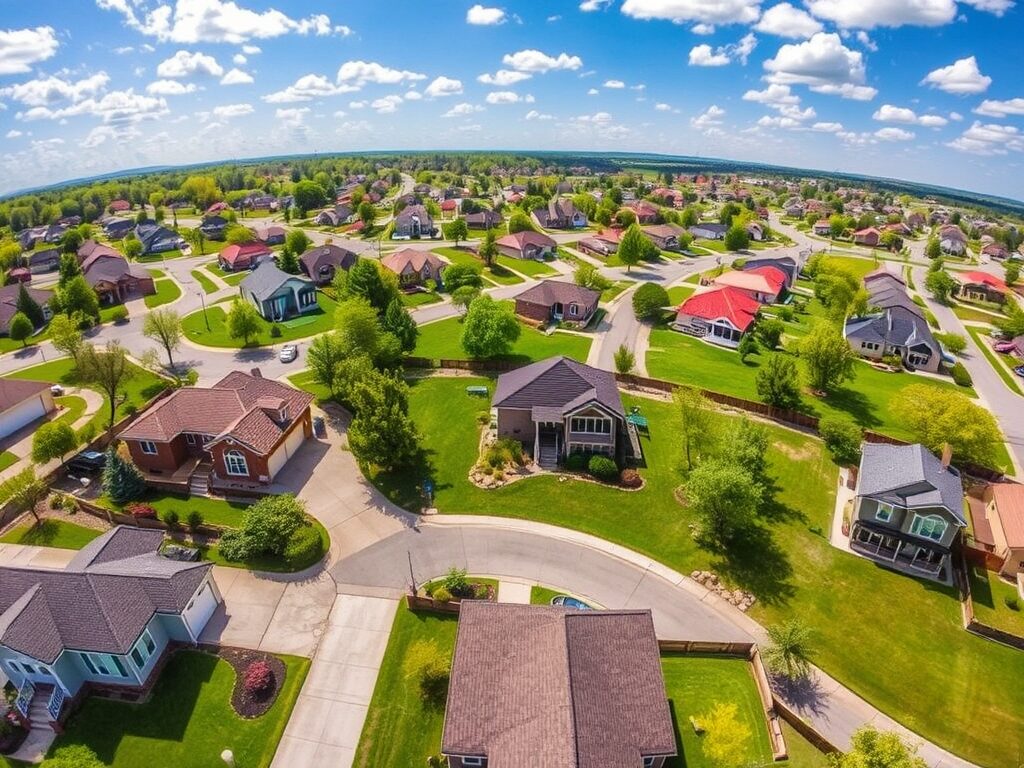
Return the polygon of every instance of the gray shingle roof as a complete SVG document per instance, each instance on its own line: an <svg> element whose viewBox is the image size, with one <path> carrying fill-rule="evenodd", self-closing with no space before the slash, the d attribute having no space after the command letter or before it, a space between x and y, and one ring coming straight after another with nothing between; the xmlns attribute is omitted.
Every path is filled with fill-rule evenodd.
<svg viewBox="0 0 1024 768"><path fill-rule="evenodd" d="M862 447L862 456L858 476L858 495L878 498L910 508L941 506L948 510L962 525L966 525L963 508L963 490L959 473L953 468L943 467L941 461L920 444L896 445L865 443Z"/></svg>
<svg viewBox="0 0 1024 768"><path fill-rule="evenodd" d="M0 644L30 656L44 663L53 663L64 649L120 654L127 653L155 612L181 613L212 567L212 563L190 563L174 561L157 554L164 534L160 531L119 526L93 541L80 551L63 571L0 566Z"/></svg>
<svg viewBox="0 0 1024 768"><path fill-rule="evenodd" d="M600 296L600 292L561 280L544 280L517 295L515 299L550 307L555 303L569 304L574 302L584 306L589 306L596 303Z"/></svg>
<svg viewBox="0 0 1024 768"><path fill-rule="evenodd" d="M549 606L535 606L466 601L461 612L441 749L446 754L485 755L491 768L604 768L608 766L641 766L643 756L675 754L676 747L651 614L648 610L580 611Z"/></svg>
<svg viewBox="0 0 1024 768"><path fill-rule="evenodd" d="M306 272L309 276L314 277L318 275L321 268L325 266L332 266L338 269L348 270L356 263L358 256L351 251L332 244L327 244L311 248L303 253L299 261L305 266Z"/></svg>
<svg viewBox="0 0 1024 768"><path fill-rule="evenodd" d="M493 403L494 407L558 409L563 415L590 401L595 401L623 418L625 413L614 375L610 372L591 367L562 356L557 356L502 374L498 379Z"/></svg>
<svg viewBox="0 0 1024 768"><path fill-rule="evenodd" d="M273 295L281 286L285 282L289 280L298 280L312 287L313 285L307 278L297 275L291 275L280 270L270 259L262 263L241 281L240 288L243 292L248 292L255 296L262 301Z"/></svg>

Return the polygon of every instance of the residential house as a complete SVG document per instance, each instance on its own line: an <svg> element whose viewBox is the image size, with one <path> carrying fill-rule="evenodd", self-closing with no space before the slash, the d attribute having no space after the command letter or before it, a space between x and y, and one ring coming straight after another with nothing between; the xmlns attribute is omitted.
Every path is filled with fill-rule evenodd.
<svg viewBox="0 0 1024 768"><path fill-rule="evenodd" d="M544 234L532 231L523 231L498 238L495 242L499 253L513 258L541 260L554 254L557 246L556 241Z"/></svg>
<svg viewBox="0 0 1024 768"><path fill-rule="evenodd" d="M6 378L0 378L0 439L6 438L26 426L40 419L44 418L56 408L51 388L51 383L41 381Z"/></svg>
<svg viewBox="0 0 1024 768"><path fill-rule="evenodd" d="M615 253L618 247L619 240L616 234L619 230L606 230L594 236L581 238L577 243L577 247L581 252L590 254L605 258Z"/></svg>
<svg viewBox="0 0 1024 768"><path fill-rule="evenodd" d="M722 274L712 278L711 283L718 287L731 287L739 290L762 304L775 304L787 285L787 277L786 273L774 266L761 266L747 270L726 270Z"/></svg>
<svg viewBox="0 0 1024 768"><path fill-rule="evenodd" d="M409 204L395 217L392 239L409 239L425 237L430 238L434 237L437 232L432 218L425 207L420 204Z"/></svg>
<svg viewBox="0 0 1024 768"><path fill-rule="evenodd" d="M94 691L124 699L139 698L149 689L167 654L178 644L196 645L205 626L222 600L209 561L184 562L161 555L164 532L120 525L89 542L61 569L12 565L0 567L0 665L25 699L21 714L38 713L42 722L32 722L33 727L55 726L67 701Z"/></svg>
<svg viewBox="0 0 1024 768"><path fill-rule="evenodd" d="M558 182L555 188L555 194L560 195L567 194L571 195L574 191L572 183L567 180L563 180Z"/></svg>
<svg viewBox="0 0 1024 768"><path fill-rule="evenodd" d="M1002 482L986 485L982 499L984 516L974 515L974 535L976 540L985 540L986 547L1001 561L998 571L1001 576L1016 580L1019 574L1024 571L1024 485L1011 482Z"/></svg>
<svg viewBox="0 0 1024 768"><path fill-rule="evenodd" d="M850 533L850 543L853 550L885 565L948 584L953 582L951 551L960 533L967 525L963 504L963 490L959 472L949 465L949 450L939 459L920 444L900 445L865 443L862 447Z"/></svg>
<svg viewBox="0 0 1024 768"><path fill-rule="evenodd" d="M222 241L225 239L225 232L230 223L226 218L218 215L209 215L202 220L199 229L205 238L209 240Z"/></svg>
<svg viewBox="0 0 1024 768"><path fill-rule="evenodd" d="M269 322L279 322L295 316L317 311L319 307L316 294L316 286L305 277L287 274L278 268L272 260L265 260L239 283L240 295L255 306L263 318Z"/></svg>
<svg viewBox="0 0 1024 768"><path fill-rule="evenodd" d="M483 209L477 212L466 214L464 218L469 229L482 229L487 230L500 227L503 223L503 217L498 213L489 209Z"/></svg>
<svg viewBox="0 0 1024 768"><path fill-rule="evenodd" d="M880 245L881 233L876 227L869 227L864 229L858 230L853 233L853 240L855 244L874 248Z"/></svg>
<svg viewBox="0 0 1024 768"><path fill-rule="evenodd" d="M676 734L662 674L661 660L651 611L638 609L582 611L564 607L471 601L462 601L448 693L441 748L451 768L525 766L596 768L612 767L660 768L677 753Z"/></svg>
<svg viewBox="0 0 1024 768"><path fill-rule="evenodd" d="M981 248L981 254L991 259L1002 261L1007 259L1011 256L1009 249L1001 242L994 241L986 244Z"/></svg>
<svg viewBox="0 0 1024 768"><path fill-rule="evenodd" d="M447 198L442 201L439 206L443 218L453 218L457 215L459 204L459 200L452 198Z"/></svg>
<svg viewBox="0 0 1024 768"><path fill-rule="evenodd" d="M10 322L14 315L19 311L17 306L21 288L20 282L0 287L0 336L8 336L10 328ZM53 296L53 291L33 288L26 285L26 289L28 293L42 309L45 321L49 321L52 315L49 303Z"/></svg>
<svg viewBox="0 0 1024 768"><path fill-rule="evenodd" d="M746 224L746 231L751 240L758 242L764 241L766 232L764 225L758 221L751 221Z"/></svg>
<svg viewBox="0 0 1024 768"><path fill-rule="evenodd" d="M940 228L939 237L940 248L943 253L956 256L962 256L966 253L967 247L967 235L956 225L945 225Z"/></svg>
<svg viewBox="0 0 1024 768"><path fill-rule="evenodd" d="M359 259L356 253L332 244L326 244L321 246L312 247L302 254L299 260L301 268L306 275L318 285L329 285L333 280L338 270L348 271Z"/></svg>
<svg viewBox="0 0 1024 768"><path fill-rule="evenodd" d="M652 196L662 201L664 205L672 208L681 207L684 199L683 195L680 191L663 187L652 189Z"/></svg>
<svg viewBox="0 0 1024 768"><path fill-rule="evenodd" d="M905 220L906 224L913 230L920 230L924 228L926 221L924 214L917 212L912 212L906 215Z"/></svg>
<svg viewBox="0 0 1024 768"><path fill-rule="evenodd" d="M275 380L264 378L257 368L248 373L234 370L210 388L182 387L145 409L134 422L118 436L126 443L133 461L149 482L175 481L187 484L194 473L208 471L214 486L227 482L269 484L312 434L311 412L312 395Z"/></svg>
<svg viewBox="0 0 1024 768"><path fill-rule="evenodd" d="M129 232L133 231L136 225L134 221L130 219L109 219L103 223L104 235L111 240L119 240L124 238Z"/></svg>
<svg viewBox="0 0 1024 768"><path fill-rule="evenodd" d="M625 415L614 374L558 355L499 375L492 405L496 412L498 437L518 439L537 463L543 466L555 466L572 452L597 453L620 458L628 448Z"/></svg>
<svg viewBox="0 0 1024 768"><path fill-rule="evenodd" d="M320 212L314 219L315 224L323 226L339 226L350 223L354 216L353 210L347 205L338 204L332 209L326 209Z"/></svg>
<svg viewBox="0 0 1024 768"><path fill-rule="evenodd" d="M587 226L587 219L585 214L576 208L571 199L554 197L550 200L545 208L538 208L533 211L533 217L542 228L549 229L579 229Z"/></svg>
<svg viewBox="0 0 1024 768"><path fill-rule="evenodd" d="M812 233L817 236L830 237L831 235L831 226L828 219L818 219L812 226Z"/></svg>
<svg viewBox="0 0 1024 768"><path fill-rule="evenodd" d="M252 193L243 200L241 204L241 208L247 208L251 210L268 210L273 211L278 209L279 205L277 198L272 195Z"/></svg>
<svg viewBox="0 0 1024 768"><path fill-rule="evenodd" d="M648 200L639 200L626 207L631 210L636 214L638 224L654 224L661 216L661 208Z"/></svg>
<svg viewBox="0 0 1024 768"><path fill-rule="evenodd" d="M55 271L59 269L61 253L58 248L50 248L29 253L26 258L27 266L31 274L43 274Z"/></svg>
<svg viewBox="0 0 1024 768"><path fill-rule="evenodd" d="M223 271L234 272L249 270L254 268L264 261L274 260L274 253L267 245L261 242L250 242L239 244L232 244L222 249L218 255L218 263Z"/></svg>
<svg viewBox="0 0 1024 768"><path fill-rule="evenodd" d="M429 280L433 280L439 287L442 283L442 272L446 264L436 255L428 251L406 248L388 255L380 261L383 266L397 275L401 286L406 287L423 285Z"/></svg>
<svg viewBox="0 0 1024 768"><path fill-rule="evenodd" d="M227 203L223 201L219 201L210 205L205 212L207 216L213 216L229 209L229 207Z"/></svg>
<svg viewBox="0 0 1024 768"><path fill-rule="evenodd" d="M517 295L515 301L516 314L534 321L545 324L549 322L562 322L575 327L583 327L588 324L597 309L601 292L559 280L543 280L525 291Z"/></svg>
<svg viewBox="0 0 1024 768"><path fill-rule="evenodd" d="M261 227L256 229L256 236L259 241L269 246L281 244L285 242L286 236L286 231L282 226L270 225L272 226Z"/></svg>
<svg viewBox="0 0 1024 768"><path fill-rule="evenodd" d="M117 304L135 298L156 293L155 283L151 274L142 266L130 263L118 252L108 246L87 239L78 250L79 263L86 280L98 295L100 303Z"/></svg>
<svg viewBox="0 0 1024 768"><path fill-rule="evenodd" d="M22 283L29 284L32 280L32 274L28 267L16 267L7 272L7 283Z"/></svg>
<svg viewBox="0 0 1024 768"><path fill-rule="evenodd" d="M803 253L796 257L790 256L755 258L749 259L739 268L743 271L753 271L765 267L771 267L783 273L785 288L790 289L797 278L803 265Z"/></svg>
<svg viewBox="0 0 1024 768"><path fill-rule="evenodd" d="M761 304L746 292L734 287L726 286L697 292L686 299L677 309L675 321L670 325L674 329L725 347L735 348L745 333L749 330L756 320Z"/></svg>
<svg viewBox="0 0 1024 768"><path fill-rule="evenodd" d="M161 253L181 248L184 244L184 239L175 232L154 222L147 221L137 225L135 229L135 235L142 244L144 254L150 254Z"/></svg>
<svg viewBox="0 0 1024 768"><path fill-rule="evenodd" d="M131 208L131 204L128 200L118 199L112 201L108 204L107 209L111 214L128 212Z"/></svg>
<svg viewBox="0 0 1024 768"><path fill-rule="evenodd" d="M950 273L957 285L955 294L963 298L1000 304L1005 303L1010 289L1003 280L986 272L976 271L963 272L951 271Z"/></svg>
<svg viewBox="0 0 1024 768"><path fill-rule="evenodd" d="M728 228L725 224L707 222L702 222L689 227L689 232L693 237L714 240L723 240Z"/></svg>
<svg viewBox="0 0 1024 768"><path fill-rule="evenodd" d="M674 251L679 251L681 247L679 237L686 230L678 225L670 224L661 224L642 227L642 233L657 247L661 250Z"/></svg>
<svg viewBox="0 0 1024 768"><path fill-rule="evenodd" d="M43 241L45 235L47 230L46 226L27 228L20 231L17 236L19 245L23 251L32 250L38 242Z"/></svg>
<svg viewBox="0 0 1024 768"><path fill-rule="evenodd" d="M794 203L788 203L784 208L785 215L792 218L802 218L805 214L805 207L802 202L796 202Z"/></svg>
<svg viewBox="0 0 1024 768"><path fill-rule="evenodd" d="M905 223L901 222L895 222L884 225L883 230L893 232L901 238L910 237L913 233L912 228Z"/></svg>

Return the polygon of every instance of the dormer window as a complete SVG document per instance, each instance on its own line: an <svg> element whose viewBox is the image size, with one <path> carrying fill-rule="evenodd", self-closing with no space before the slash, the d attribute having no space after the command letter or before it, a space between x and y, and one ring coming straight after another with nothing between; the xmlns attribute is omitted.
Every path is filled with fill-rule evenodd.
<svg viewBox="0 0 1024 768"><path fill-rule="evenodd" d="M282 422L288 421L289 417L289 409L286 403L278 412L278 420Z"/></svg>

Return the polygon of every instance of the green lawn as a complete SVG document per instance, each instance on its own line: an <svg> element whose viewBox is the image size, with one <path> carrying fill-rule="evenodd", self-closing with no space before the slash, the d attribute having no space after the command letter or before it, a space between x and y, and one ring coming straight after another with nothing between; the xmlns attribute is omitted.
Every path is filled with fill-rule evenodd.
<svg viewBox="0 0 1024 768"><path fill-rule="evenodd" d="M138 410L169 385L167 381L148 371L129 363L132 374L122 389L122 400L117 406L115 420L121 419L134 409ZM71 358L62 358L8 374L8 378L37 380L58 383L70 388L81 385ZM104 395L104 403L91 420L99 433L108 427L110 404L109 399Z"/></svg>
<svg viewBox="0 0 1024 768"><path fill-rule="evenodd" d="M32 519L11 529L0 538L0 543L41 546L70 549L80 549L103 533L102 531L73 524L58 520L46 519L38 523Z"/></svg>
<svg viewBox="0 0 1024 768"><path fill-rule="evenodd" d="M832 255L828 255L825 262L843 267L851 272L860 278L878 269L880 265L875 259L869 258L859 258L855 256Z"/></svg>
<svg viewBox="0 0 1024 768"><path fill-rule="evenodd" d="M443 707L431 707L421 699L417 680L407 675L403 665L410 647L417 642L433 643L444 658L450 658L454 650L457 622L455 615L412 612L400 603L381 665L353 765L357 768L408 768L426 765L428 757L439 754L444 713Z"/></svg>
<svg viewBox="0 0 1024 768"><path fill-rule="evenodd" d="M138 262L143 263L151 263L174 259L182 257L184 253L179 249L172 249L172 250L160 253L142 255L138 257Z"/></svg>
<svg viewBox="0 0 1024 768"><path fill-rule="evenodd" d="M609 288L602 292L600 300L603 302L610 302L632 285L636 282L632 280L616 280Z"/></svg>
<svg viewBox="0 0 1024 768"><path fill-rule="evenodd" d="M1019 636L1024 636L1024 599L1020 598L1015 585L1002 580L996 573L978 568L971 568L971 589L974 612L977 620L992 627L1013 633Z"/></svg>
<svg viewBox="0 0 1024 768"><path fill-rule="evenodd" d="M266 768L270 765L310 664L308 659L280 655L287 668L286 678L277 699L267 713L256 719L245 719L236 715L231 705L231 695L237 676L229 663L209 654L183 649L173 655L162 673L150 699L145 704L131 704L93 696L87 699L80 710L68 722L66 732L57 738L53 749L72 744L84 744L93 750L104 764L113 768L133 768L162 765L178 768L207 768L221 764L220 755L225 748L231 748L239 768Z"/></svg>
<svg viewBox="0 0 1024 768"><path fill-rule="evenodd" d="M552 589L539 585L535 585L531 588L530 603L537 605L550 605L553 598L565 592Z"/></svg>
<svg viewBox="0 0 1024 768"><path fill-rule="evenodd" d="M990 324L999 317L993 314L959 303L954 303L951 308L953 312L960 320L970 322L977 322Z"/></svg>
<svg viewBox="0 0 1024 768"><path fill-rule="evenodd" d="M319 311L305 314L277 324L281 331L281 335L275 339L270 333L271 323L261 320L260 331L255 341L249 347L273 345L305 338L331 330L334 326L334 310L337 303L322 293L317 293ZM207 346L229 348L242 348L242 340L229 337L226 324L227 310L221 306L207 306L206 313L211 328L207 330L203 310L199 310L188 315L182 321L183 332L190 341Z"/></svg>
<svg viewBox="0 0 1024 768"><path fill-rule="evenodd" d="M55 402L63 408L56 420L58 420L72 425L84 414L87 407L87 403L85 399L76 395L66 395L55 398Z"/></svg>
<svg viewBox="0 0 1024 768"><path fill-rule="evenodd" d="M964 326L992 367L1009 389L1019 395L1024 395L1024 391L1019 383L1020 379L1008 365L1009 361L1015 359L995 352L989 343L990 338L984 329L973 326Z"/></svg>
<svg viewBox="0 0 1024 768"><path fill-rule="evenodd" d="M193 496L184 496L152 490L140 502L152 506L160 516L171 510L176 511L182 524L186 523L189 512L198 511L202 516L204 523L230 528L238 528L241 524L241 516L249 504L245 502L239 502L216 498ZM116 511L124 511L122 507L110 501L106 496L102 496L95 501L100 505Z"/></svg>
<svg viewBox="0 0 1024 768"><path fill-rule="evenodd" d="M559 331L546 335L524 324L519 338L513 347L511 355L498 359L525 361L534 361L557 355L564 355L580 361L585 361L590 349L591 339ZM463 349L461 343L461 318L456 317L442 320L421 326L419 335L413 355L435 359L468 359L468 355Z"/></svg>
<svg viewBox="0 0 1024 768"><path fill-rule="evenodd" d="M782 729L789 759L778 764L793 768L832 768L828 756L821 752L797 732L787 722L781 721Z"/></svg>
<svg viewBox="0 0 1024 768"><path fill-rule="evenodd" d="M662 654L662 666L667 694L677 733L681 741L681 754L666 764L670 768L717 768L703 754L701 737L696 734L690 722L691 716L699 722L716 704L735 704L737 708L737 720L749 729L750 737L746 744L745 756L747 765L766 765L772 763L772 752L768 733L755 682L748 661L738 658L673 654Z"/></svg>
<svg viewBox="0 0 1024 768"><path fill-rule="evenodd" d="M218 565L275 573L292 573L305 570L319 562L330 547L330 538L328 532L320 522L311 516L307 516L307 520L316 531L320 539L320 546L318 550L301 548L297 551L290 545L286 546L285 551L280 555L260 555L251 557L242 561L228 561L221 556L218 547L200 547L202 559L211 561Z"/></svg>
<svg viewBox="0 0 1024 768"><path fill-rule="evenodd" d="M469 251L448 247L434 248L434 252L446 258L453 263L470 265L482 270L483 278L499 285L511 285L524 282L521 277L507 270L498 263L489 268L485 268L482 261Z"/></svg>
<svg viewBox="0 0 1024 768"><path fill-rule="evenodd" d="M668 289L668 293L671 306L677 306L694 293L697 288L690 284L681 284Z"/></svg>
<svg viewBox="0 0 1024 768"><path fill-rule="evenodd" d="M641 470L647 484L641 492L627 493L592 483L545 476L520 481L496 490L477 489L466 476L477 457L478 418L488 413L489 400L466 394L466 385L493 385L493 379L434 377L411 381L410 413L422 438L423 455L420 466L395 474L371 473L371 478L390 499L411 509L419 508L419 478L432 477L435 487L435 504L442 513L493 515L526 518L591 533L642 553L683 573L705 568L718 573L727 583L751 591L758 599L750 615L766 625L800 616L814 631L814 661L865 699L925 737L983 766L1010 765L1024 746L1024 654L963 632L955 590L888 571L830 546L825 534L831 524L838 470L817 438L770 424L769 472L774 482L774 497L744 540L725 553L698 548L689 530L694 516L674 498L682 479L682 456L673 404L624 396L624 406L638 405L650 423L650 434L641 438L647 467ZM864 631L865 621L886 631ZM999 679L1000 685L979 684Z"/></svg>
<svg viewBox="0 0 1024 768"><path fill-rule="evenodd" d="M20 460L20 457L19 457L10 451L6 450L0 453L0 472L12 466Z"/></svg>
<svg viewBox="0 0 1024 768"><path fill-rule="evenodd" d="M192 270L190 273L193 278L198 282L205 294L215 293L219 289L217 285L207 277L199 270Z"/></svg>
<svg viewBox="0 0 1024 768"><path fill-rule="evenodd" d="M537 278L556 275L559 273L545 262L536 260L512 258L504 255L499 255L496 260L498 264L519 273L527 276Z"/></svg>
<svg viewBox="0 0 1024 768"><path fill-rule="evenodd" d="M160 279L155 281L156 294L146 296L144 300L147 307L152 309L175 301L181 296L182 292L176 281L168 278L166 279Z"/></svg>
<svg viewBox="0 0 1024 768"><path fill-rule="evenodd" d="M439 302L443 299L435 292L417 291L409 293L402 292L400 296L402 304L408 308L413 308Z"/></svg>
<svg viewBox="0 0 1024 768"><path fill-rule="evenodd" d="M218 276L223 281L229 285L236 286L252 272L247 270L237 271L226 271L221 268L217 261L205 265L205 269L211 273Z"/></svg>
<svg viewBox="0 0 1024 768"><path fill-rule="evenodd" d="M312 371L307 369L287 377L289 382L295 387L314 394L319 402L330 400L330 393L326 387L316 382Z"/></svg>

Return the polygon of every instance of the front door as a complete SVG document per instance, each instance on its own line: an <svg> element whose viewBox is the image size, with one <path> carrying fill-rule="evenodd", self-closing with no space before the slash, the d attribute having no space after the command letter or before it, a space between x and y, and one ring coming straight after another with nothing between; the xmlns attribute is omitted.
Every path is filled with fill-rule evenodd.
<svg viewBox="0 0 1024 768"><path fill-rule="evenodd" d="M555 320L561 320L563 316L564 312L564 307L562 303L557 302L552 305L552 315Z"/></svg>
<svg viewBox="0 0 1024 768"><path fill-rule="evenodd" d="M274 319L279 321L284 319L287 311L287 296L281 296L273 299L272 303L273 307L273 315Z"/></svg>

